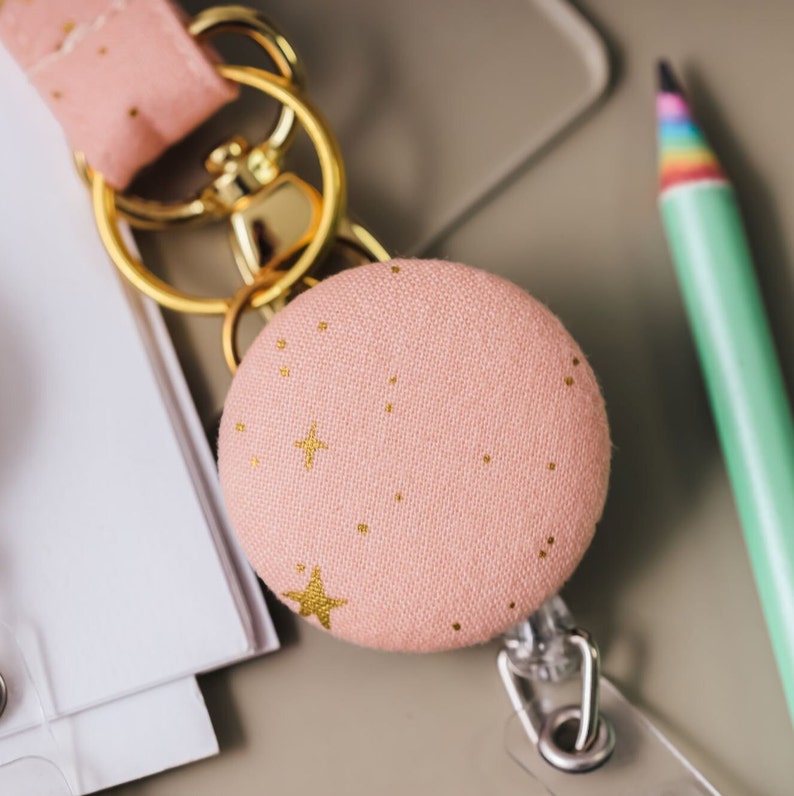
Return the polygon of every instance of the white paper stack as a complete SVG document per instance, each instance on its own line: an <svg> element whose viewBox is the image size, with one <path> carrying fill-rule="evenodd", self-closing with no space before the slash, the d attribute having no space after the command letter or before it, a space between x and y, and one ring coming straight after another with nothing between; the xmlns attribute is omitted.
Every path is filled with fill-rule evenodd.
<svg viewBox="0 0 794 796"><path fill-rule="evenodd" d="M9 687L9 705L0 719L0 793L86 793L216 753L217 743L193 675L275 648L278 643L259 588L228 527L219 494L213 460L158 310L124 288L96 236L87 195L62 147L59 128L8 55L0 49L0 150L3 154L0 206L0 667ZM48 759L56 773L48 787L34 779L50 774L29 758Z"/></svg>

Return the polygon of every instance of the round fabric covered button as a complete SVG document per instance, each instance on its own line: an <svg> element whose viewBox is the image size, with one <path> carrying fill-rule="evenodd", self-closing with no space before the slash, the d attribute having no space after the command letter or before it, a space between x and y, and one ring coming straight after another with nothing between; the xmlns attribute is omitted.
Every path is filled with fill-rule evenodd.
<svg viewBox="0 0 794 796"><path fill-rule="evenodd" d="M356 268L329 278L299 297L269 323L246 354L227 397L219 438L219 473L230 518L246 554L262 579L289 607L338 636L360 644L392 650L433 651L485 641L533 611L568 579L590 542L607 493L611 444L604 404L597 382L580 349L549 309L507 280L467 266L442 261L396 260Z"/></svg>

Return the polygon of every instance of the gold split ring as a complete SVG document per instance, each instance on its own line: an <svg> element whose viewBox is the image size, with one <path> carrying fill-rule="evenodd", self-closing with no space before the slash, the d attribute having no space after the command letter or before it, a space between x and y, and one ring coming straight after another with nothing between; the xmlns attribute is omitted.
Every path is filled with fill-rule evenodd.
<svg viewBox="0 0 794 796"><path fill-rule="evenodd" d="M335 137L320 113L288 80L252 67L217 65L216 69L222 77L263 92L292 110L310 138L316 150L322 176L322 208L315 235L292 267L280 273L277 281L256 293L251 303L252 308L261 307L279 297L306 274L332 244L346 205L346 183L342 157ZM122 238L119 227L119 213L116 203L117 194L105 181L101 174L95 173L91 193L95 219L102 242L119 270L136 288L165 307L179 312L198 314L225 314L236 297L209 298L198 297L182 292L157 277L137 258L132 255Z"/></svg>
<svg viewBox="0 0 794 796"><path fill-rule="evenodd" d="M222 330L222 343L224 358L232 374L236 373L240 360L237 338L239 326L242 316L247 310L255 308L257 295L268 287L279 265L294 255L297 249L293 248L270 260L255 274L250 273L246 275L247 284L239 289L228 309L224 318ZM390 260L389 252L381 244L366 228L343 218L340 226L337 242L347 245L373 262ZM301 281L310 288L317 284L319 280L307 276ZM285 304L288 296L286 292L278 298ZM275 305L274 310L281 308ZM270 303L266 309L271 309Z"/></svg>
<svg viewBox="0 0 794 796"><path fill-rule="evenodd" d="M237 33L252 39L265 50L281 76L301 90L305 88L305 74L297 54L289 42L266 17L256 10L240 6L219 6L206 9L195 16L188 26L188 31L199 41L224 33ZM224 217L229 211L213 202L211 197L203 194L189 201L164 202L118 193L115 200L116 210L133 226L144 229L157 229L170 226L198 223ZM283 106L276 124L266 142L258 146L276 160L280 160L291 145L295 132L295 112L288 106ZM82 152L74 152L74 161L78 172L89 185L93 184L96 173L87 162Z"/></svg>

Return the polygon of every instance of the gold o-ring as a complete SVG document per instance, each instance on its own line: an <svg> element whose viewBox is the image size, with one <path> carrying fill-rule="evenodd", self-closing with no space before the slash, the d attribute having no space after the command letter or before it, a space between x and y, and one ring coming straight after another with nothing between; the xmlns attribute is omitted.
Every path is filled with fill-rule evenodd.
<svg viewBox="0 0 794 796"><path fill-rule="evenodd" d="M245 277L251 281L239 289L225 315L222 330L222 347L225 360L232 374L236 372L240 359L237 338L240 321L245 311L254 307L253 298L269 284L275 269L283 262L295 255L300 248L300 244L273 258L255 273L246 273ZM370 232L360 225L344 219L337 235L337 241L349 246L372 261L386 262L390 258L390 254ZM312 287L319 282L312 277L304 277L302 281L308 287ZM285 291L280 298L285 301L288 297ZM271 310L271 304L266 309Z"/></svg>
<svg viewBox="0 0 794 796"><path fill-rule="evenodd" d="M225 361L232 374L236 373L240 361L239 350L237 344L237 334L243 313L247 310L255 307L257 294L268 289L269 283L278 272L268 269L259 272L253 282L240 288L235 296L224 317L222 331L222 345ZM310 287L317 285L317 280L310 277L305 277L304 282ZM273 265L275 261L271 261L268 266Z"/></svg>
<svg viewBox="0 0 794 796"><path fill-rule="evenodd" d="M253 39L267 54L273 62L280 75L301 90L305 90L306 84L305 72L296 52L286 37L258 10L241 6L219 6L206 9L195 16L188 27L189 32L200 40L224 33L237 33ZM283 106L275 126L262 148L281 155L289 149L295 134L295 112L288 106Z"/></svg>
<svg viewBox="0 0 794 796"><path fill-rule="evenodd" d="M336 139L321 115L307 98L298 95L288 81L264 71L250 67L219 65L215 67L222 77L264 92L292 109L309 136L316 150L322 175L322 207L319 222L314 236L293 266L275 282L254 297L251 307L258 308L275 299L305 275L332 243L346 204L346 186L343 162ZM212 298L196 297L178 290L157 277L137 258L133 256L122 239L118 224L118 213L115 202L116 195L100 174L95 174L91 192L94 216L101 239L113 261L125 277L139 290L165 307L179 312L198 314L225 314L236 297Z"/></svg>
<svg viewBox="0 0 794 796"><path fill-rule="evenodd" d="M198 41L224 33L238 33L252 39L265 50L281 75L299 89L305 89L305 74L297 54L289 42L258 10L238 6L208 8L196 15L188 26L188 30ZM156 229L174 225L183 225L217 219L226 213L201 196L187 201L163 202L120 193L116 197L116 209L133 226L144 229ZM261 147L278 158L288 150L295 135L295 111L284 105L272 133ZM82 152L74 152L74 160L78 173L89 185L93 183L96 173L87 162Z"/></svg>

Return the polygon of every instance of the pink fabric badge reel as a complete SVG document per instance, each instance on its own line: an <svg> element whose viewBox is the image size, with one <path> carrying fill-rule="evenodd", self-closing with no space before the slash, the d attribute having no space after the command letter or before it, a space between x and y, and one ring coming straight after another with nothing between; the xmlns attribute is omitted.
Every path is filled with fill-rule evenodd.
<svg viewBox="0 0 794 796"><path fill-rule="evenodd" d="M589 545L607 492L611 448L605 407L597 381L581 350L553 313L523 290L500 277L463 265L440 261L394 260L361 266L325 280L280 311L256 339L241 363L226 401L219 437L220 476L229 514L246 554L262 579L291 609L341 638L380 649L429 652L485 642L534 611L566 582Z"/></svg>

